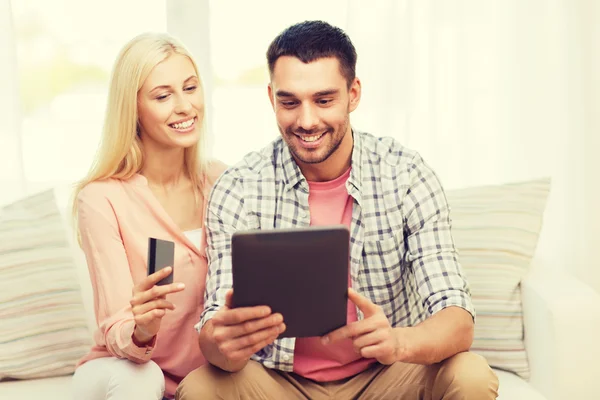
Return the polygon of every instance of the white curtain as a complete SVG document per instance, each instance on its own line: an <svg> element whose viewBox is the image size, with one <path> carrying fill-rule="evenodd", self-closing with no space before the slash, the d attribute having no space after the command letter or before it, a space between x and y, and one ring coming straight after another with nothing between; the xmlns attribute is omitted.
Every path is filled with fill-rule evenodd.
<svg viewBox="0 0 600 400"><path fill-rule="evenodd" d="M349 0L347 31L356 45L359 59L356 72L363 82L363 100L353 119L353 125L378 135L391 135L422 154L436 170L447 188L500 183L547 176L552 178L552 190L547 209L538 255L544 268L553 268L574 273L600 291L600 267L595 251L599 246L600 202L598 187L600 164L598 157L598 67L600 8L597 1L549 0L517 0L495 1L467 0L440 1L434 0L385 0L371 3L368 7L361 0Z"/></svg>
<svg viewBox="0 0 600 400"><path fill-rule="evenodd" d="M197 63L206 99L209 99L213 92L213 75L212 66L210 61L211 49L210 30L211 32L209 1L183 0L172 0L166 2L167 10L167 29L169 33L180 39L193 55ZM212 117L214 114L214 109L211 101L206 101L205 108L205 122L208 132L212 132ZM210 151L214 145L212 135L207 135L208 141L206 144L209 149L209 154L213 152Z"/></svg>
<svg viewBox="0 0 600 400"><path fill-rule="evenodd" d="M10 0L0 0L0 61L0 89L2 93L0 99L0 205L15 200L26 193L26 182L23 171L21 144L21 117L18 84L16 46Z"/></svg>
<svg viewBox="0 0 600 400"><path fill-rule="evenodd" d="M240 27L248 19L219 20L225 30L211 24L210 8L216 1L169 0L166 4L167 30L181 38L196 56L205 82L209 122L219 116L213 89L216 85L215 47L223 42L235 65L245 60L229 41L219 41L219 34L236 35L234 43L241 48L249 45L247 41L270 40L279 28L253 36L252 30L275 20L286 26L290 20L322 18L338 25L341 18L358 51L358 74L363 83L363 97L360 107L352 116L353 125L376 135L391 135L420 152L436 170L447 188L500 183L546 176L552 177L553 189L548 205L538 254L544 267L572 272L600 291L600 267L596 251L600 244L600 194L598 187L600 164L600 45L600 2L593 0L382 0L368 3L360 0L338 0L330 4L327 12L319 1L306 2L293 12L276 1L261 0L248 17L252 22ZM24 177L22 142L23 134L20 109L15 34L9 0L0 1L0 114L0 205L33 190ZM246 141L263 145L256 135L266 140L277 135L262 83L259 89L250 89L257 106L229 98L222 104L220 122L212 127L214 147L230 151L238 141L246 152ZM144 29L160 25L140 18L135 26ZM244 2L227 1L233 13ZM242 128L230 129L228 123L237 119ZM34 166L44 169L44 161ZM266 49L267 41L258 47Z"/></svg>

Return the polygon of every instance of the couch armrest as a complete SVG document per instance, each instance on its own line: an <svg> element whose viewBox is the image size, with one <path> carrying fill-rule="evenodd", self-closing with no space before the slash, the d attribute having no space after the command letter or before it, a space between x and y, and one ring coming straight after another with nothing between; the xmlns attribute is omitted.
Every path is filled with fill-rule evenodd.
<svg viewBox="0 0 600 400"><path fill-rule="evenodd" d="M597 399L598 381L600 374L600 295L581 281L570 275L537 271L522 281L522 296L525 331L525 342L531 370L531 384L550 400L567 399Z"/></svg>

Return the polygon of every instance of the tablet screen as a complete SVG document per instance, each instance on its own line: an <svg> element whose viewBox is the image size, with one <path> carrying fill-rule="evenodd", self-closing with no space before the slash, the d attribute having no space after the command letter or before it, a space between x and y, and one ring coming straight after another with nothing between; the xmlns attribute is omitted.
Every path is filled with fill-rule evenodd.
<svg viewBox="0 0 600 400"><path fill-rule="evenodd" d="M289 229L239 231L232 235L233 302L235 307L267 305L275 312L282 313L286 329L279 337L302 337L321 336L346 324L347 310L347 297L349 266L349 230L342 225Z"/></svg>

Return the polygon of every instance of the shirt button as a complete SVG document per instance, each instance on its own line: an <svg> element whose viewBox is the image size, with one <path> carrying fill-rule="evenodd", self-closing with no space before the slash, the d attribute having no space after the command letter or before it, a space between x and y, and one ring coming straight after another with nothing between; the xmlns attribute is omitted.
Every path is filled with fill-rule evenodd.
<svg viewBox="0 0 600 400"><path fill-rule="evenodd" d="M289 355L287 355L287 354L283 356L284 361L289 361L290 358Z"/></svg>

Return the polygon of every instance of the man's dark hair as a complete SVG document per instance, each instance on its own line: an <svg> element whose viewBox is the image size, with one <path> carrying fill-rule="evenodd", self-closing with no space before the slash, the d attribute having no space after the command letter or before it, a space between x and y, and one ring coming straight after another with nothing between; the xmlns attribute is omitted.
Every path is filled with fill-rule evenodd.
<svg viewBox="0 0 600 400"><path fill-rule="evenodd" d="M318 59L328 57L335 57L339 60L341 73L345 78L349 88L354 80L357 56L356 51L350 39L344 31L323 21L305 21L293 25L281 32L271 43L267 51L267 57L270 74L273 74L275 63L280 56L293 56L305 63L309 63Z"/></svg>

